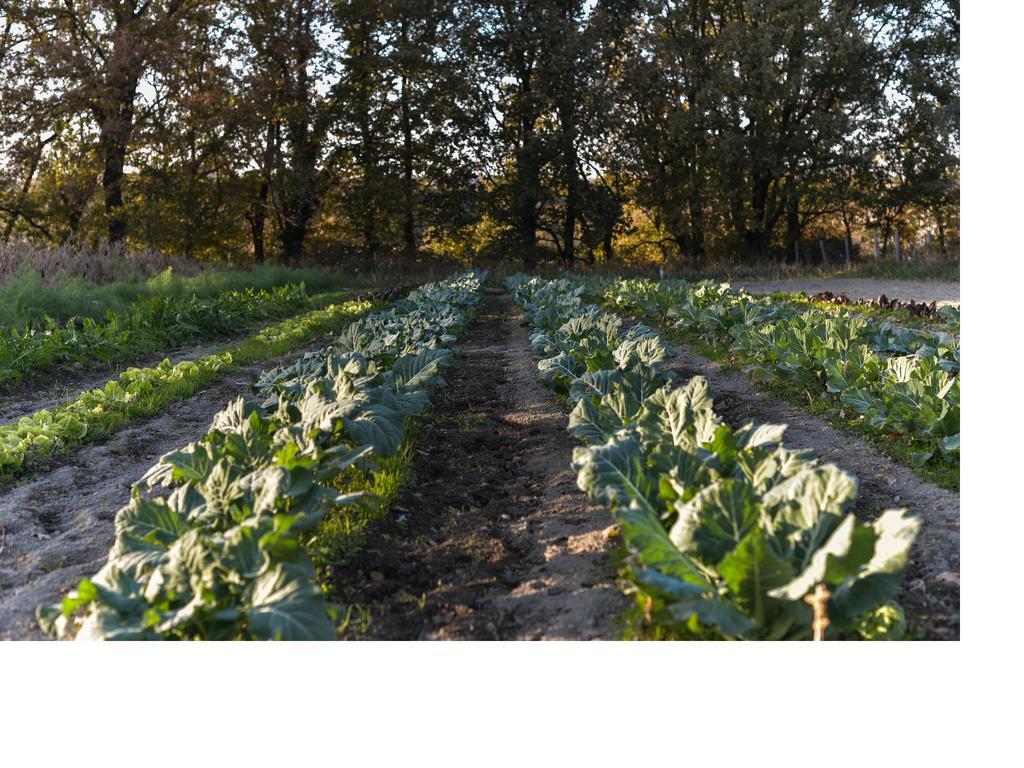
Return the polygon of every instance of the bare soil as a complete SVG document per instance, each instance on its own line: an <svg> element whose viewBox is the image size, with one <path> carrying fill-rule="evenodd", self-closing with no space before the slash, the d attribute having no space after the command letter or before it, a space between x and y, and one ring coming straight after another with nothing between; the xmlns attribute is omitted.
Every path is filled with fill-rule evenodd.
<svg viewBox="0 0 1024 768"><path fill-rule="evenodd" d="M678 355L665 367L676 372L682 381L697 374L707 378L717 411L728 423L737 426L749 421L788 424L784 442L788 447L813 449L822 459L856 475L859 480L859 496L854 511L861 519L872 520L884 509L905 508L920 517L922 525L912 550L903 592L898 599L906 610L911 624L928 639L958 639L960 604L960 495L923 481L908 468L881 454L868 443L833 427L823 419L757 388L744 373L724 370L722 365L701 356L684 343L673 340Z"/></svg>
<svg viewBox="0 0 1024 768"><path fill-rule="evenodd" d="M33 618L37 605L58 601L63 593L102 566L113 543L115 513L130 500L130 487L164 454L198 439L207 432L213 416L239 395L245 396L262 371L286 363L324 344L322 340L280 357L237 369L224 380L188 399L175 402L167 412L125 425L99 444L87 445L60 458L14 486L0 487L0 639L44 639Z"/></svg>
<svg viewBox="0 0 1024 768"><path fill-rule="evenodd" d="M392 507L390 518L371 534L373 544L333 570L337 598L362 607L344 635L351 639L615 639L622 634L615 621L629 603L617 586L607 531L613 521L608 509L590 503L576 487L570 459L575 442L566 431L568 414L564 405L537 381L536 363L530 357L527 331L520 324L520 314L507 294L493 291L459 347L457 365L446 376L448 383L439 389L417 445L422 447L413 462L414 484Z"/></svg>
<svg viewBox="0 0 1024 768"><path fill-rule="evenodd" d="M921 281L860 278L822 278L818 279L794 279L767 281L733 281L734 287L746 289L749 293L762 294L779 291L790 292L803 291L811 295L824 291L830 291L836 294L842 293L853 299L873 300L883 294L890 299L898 299L906 301L929 302L935 301L937 305L960 305L960 287L958 282Z"/></svg>

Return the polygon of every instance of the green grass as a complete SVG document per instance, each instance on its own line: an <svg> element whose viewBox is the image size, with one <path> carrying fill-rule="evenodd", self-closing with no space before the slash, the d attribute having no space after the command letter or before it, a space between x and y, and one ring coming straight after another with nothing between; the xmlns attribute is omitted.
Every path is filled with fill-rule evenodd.
<svg viewBox="0 0 1024 768"><path fill-rule="evenodd" d="M751 384L767 391L794 405L822 418L832 426L846 433L862 438L883 454L908 468L924 480L951 491L960 492L960 465L945 462L938 458L932 459L923 466L914 466L910 458L915 448L910 440L897 435L883 434L867 425L861 418L846 416L842 407L830 393L821 389L820 383L816 381L777 382L766 384ZM731 372L742 373L742 362L733 354L708 343L695 334L682 333L676 330L672 330L665 334L670 341L686 343L699 354L722 364L724 369Z"/></svg>
<svg viewBox="0 0 1024 768"><path fill-rule="evenodd" d="M14 425L0 425L0 482L10 479L30 467L67 451L83 443L99 440L130 420L153 415L164 410L173 402L193 395L240 367L285 354L331 332L337 332L349 322L369 312L374 306L366 302L349 302L345 304L335 304L272 324L250 337L196 361L184 361L175 365L166 360L154 368L128 370L102 388L83 392L71 401L51 410L45 410L21 419Z"/></svg>
<svg viewBox="0 0 1024 768"><path fill-rule="evenodd" d="M341 289L368 287L367 281L358 282L342 271L319 268L290 268L266 265L247 270L239 269L208 269L192 277L181 276L169 269L150 278L98 284L79 278L64 278L47 285L35 270L25 269L16 277L0 286L0 325L21 327L39 323L45 315L64 322L74 316L85 316L100 319L108 312L122 312L139 299L157 296L168 296L209 298L229 290L238 290L251 287L268 289L289 283L304 282L308 293L312 294Z"/></svg>
<svg viewBox="0 0 1024 768"><path fill-rule="evenodd" d="M329 601L335 592L331 571L334 566L343 565L359 551L377 525L386 518L393 504L413 481L412 461L415 443L422 424L422 416L415 416L407 422L404 441L396 456L373 459L374 467L369 473L354 467L333 484L339 492L362 492L366 495L359 503L336 508L327 514L304 544L317 567L319 584Z"/></svg>

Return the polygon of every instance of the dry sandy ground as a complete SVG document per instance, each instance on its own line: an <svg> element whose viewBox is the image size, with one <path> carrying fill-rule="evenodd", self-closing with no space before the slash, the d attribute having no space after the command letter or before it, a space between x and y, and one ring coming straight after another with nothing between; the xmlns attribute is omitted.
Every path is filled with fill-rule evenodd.
<svg viewBox="0 0 1024 768"><path fill-rule="evenodd" d="M42 639L33 617L38 604L58 601L63 592L100 568L114 539L114 515L130 498L130 488L163 454L202 437L214 416L238 395L244 395L263 370L285 364L308 351L323 346L322 339L286 356L234 370L226 379L191 398L174 403L168 411L148 419L132 422L97 444L84 446L14 485L0 487L0 639Z"/></svg>
<svg viewBox="0 0 1024 768"><path fill-rule="evenodd" d="M413 463L416 481L393 507L391 519L374 532L365 550L335 571L335 586L340 598L368 609L370 620L346 632L350 639L616 639L621 633L615 622L629 603L617 587L606 532L613 521L608 509L593 504L577 489L571 463L574 441L566 431L568 416L565 406L537 381L536 362L531 359L527 331L519 324L520 314L507 294L491 295L459 346L457 366L446 374L448 383L435 394L430 417L416 444L421 447Z"/></svg>
<svg viewBox="0 0 1024 768"><path fill-rule="evenodd" d="M919 302L935 302L939 305L953 304L960 305L960 282L945 282L851 278L826 278L822 279L798 279L754 282L738 281L732 283L734 287L743 288L752 293L770 293L776 291L794 292L804 291L811 295L824 291L830 291L837 294L842 293L853 299L872 300L883 294L890 299L911 300Z"/></svg>

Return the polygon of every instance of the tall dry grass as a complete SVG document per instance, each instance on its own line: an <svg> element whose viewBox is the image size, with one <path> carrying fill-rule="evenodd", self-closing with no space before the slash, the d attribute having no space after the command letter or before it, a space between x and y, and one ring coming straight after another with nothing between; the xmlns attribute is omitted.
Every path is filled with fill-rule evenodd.
<svg viewBox="0 0 1024 768"><path fill-rule="evenodd" d="M123 245L104 245L95 249L82 245L43 246L25 241L14 241L0 244L0 284L22 277L26 271L34 271L44 285L53 285L68 278L77 278L96 284L146 279L171 268L177 275L194 276L204 268L199 262L179 256L165 254L151 249L129 250Z"/></svg>

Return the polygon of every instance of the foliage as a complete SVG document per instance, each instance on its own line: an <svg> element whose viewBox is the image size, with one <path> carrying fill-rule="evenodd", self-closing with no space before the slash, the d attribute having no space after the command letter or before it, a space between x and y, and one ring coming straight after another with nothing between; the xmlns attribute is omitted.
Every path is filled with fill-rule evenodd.
<svg viewBox="0 0 1024 768"><path fill-rule="evenodd" d="M292 314L308 305L304 286L291 284L268 290L228 291L212 299L161 297L140 301L121 314L109 313L102 323L89 318L73 319L62 325L47 317L40 329L0 329L0 385L9 385L59 366L73 364L77 367L96 367L127 360L144 352L157 350L194 340L228 335L254 323Z"/></svg>
<svg viewBox="0 0 1024 768"><path fill-rule="evenodd" d="M310 295L360 284L352 276L335 270L313 267L292 269L281 266L264 265L249 269L234 269L210 265L200 271L197 263L193 262L191 271L167 268L145 277L134 274L132 252L122 251L116 259L105 255L105 250L66 251L75 254L68 263L63 263L62 249L41 249L23 243L0 247L21 268L0 282L0 327L40 327L47 316L59 322L65 322L76 316L102 320L108 312L122 313L141 300L157 298L185 298L211 299L227 291L268 290L291 283L304 283ZM109 258L111 274L93 275L79 264ZM38 261L49 261L51 256L59 263L55 271L34 267Z"/></svg>
<svg viewBox="0 0 1024 768"><path fill-rule="evenodd" d="M699 264L711 256L806 263L809 243L860 241L861 255L876 231L884 256L923 239L947 261L957 247L959 208L959 7L951 2L767 0L752 5L715 0L697 3L542 0L467 2L460 0L196 0L126 5L120 0L8 2L0 21L0 239L23 235L48 242L114 240L205 259L221 254L293 262L309 250L334 258L360 253L369 263L391 250L411 259L418 251L485 237L484 249L504 258L619 261L620 253Z"/></svg>
<svg viewBox="0 0 1024 768"><path fill-rule="evenodd" d="M166 359L153 368L130 368L100 388L84 391L70 401L51 410L43 410L20 419L16 423L0 425L0 480L8 479L32 464L54 454L106 433L129 420L161 411L171 402L193 394L240 366L267 359L291 350L337 328L370 308L366 302L349 302L308 312L266 327L248 339L194 361L184 361L174 364Z"/></svg>
<svg viewBox="0 0 1024 768"><path fill-rule="evenodd" d="M359 494L339 491L336 482L350 467L371 466L370 456L392 456L401 441L407 419L427 406L429 391L441 382L440 371L451 363L451 351L445 348L478 299L481 278L471 272L414 291L400 307L367 317L348 339L263 376L254 388L261 402L235 401L215 417L209 433L198 442L165 455L134 488L131 502L116 514L116 539L103 570L82 582L60 604L39 609L40 622L50 634L87 639L234 639L327 640L336 636L322 593L312 582L315 568L299 537L316 526L327 510L355 503ZM419 316L413 324L419 342L413 352L402 332L391 333L403 312ZM161 486L174 488L168 497L147 495L145 489ZM350 348L352 343L379 350L370 357ZM388 335L378 346L378 334Z"/></svg>
<svg viewBox="0 0 1024 768"><path fill-rule="evenodd" d="M747 424L735 430L716 416L705 378L695 377L677 387L667 382L659 364L671 353L657 335L642 326L633 340L618 334L619 320L582 301L582 288L567 280L551 281L517 276L507 282L533 326L540 371L556 371L547 380L568 393L573 404L569 430L587 445L573 452L580 489L612 508L630 552L630 577L652 622L692 636L743 639L810 639L814 615L807 599L820 584L827 588L828 637L882 637L889 626L896 633L900 622L878 618L896 596L919 522L901 510L884 511L872 524L861 523L849 510L857 494L857 479L832 465L821 465L811 452L790 450L781 443L785 426ZM617 360L615 368L596 369L593 360Z"/></svg>
<svg viewBox="0 0 1024 768"><path fill-rule="evenodd" d="M878 432L897 436L912 447L911 459L916 466L936 459L959 463L959 420L960 364L959 338L949 333L899 328L887 320L880 323L845 312L836 313L808 307L804 303L732 292L727 283L594 279L587 284L593 295L601 295L612 305L667 323L720 349L724 348L746 364L744 369L758 382L791 381L831 394L838 410L846 406L862 416L865 423ZM945 315L958 324L959 311L947 311Z"/></svg>

